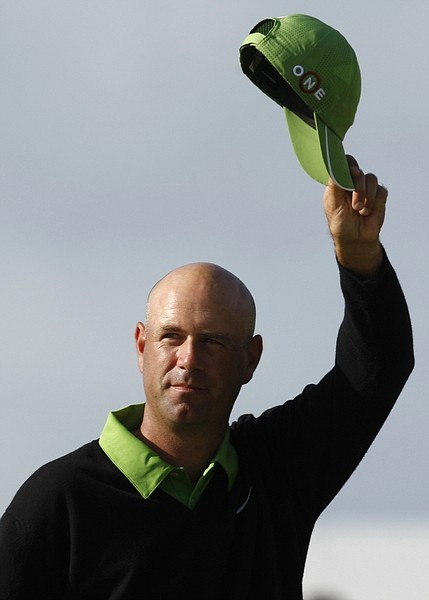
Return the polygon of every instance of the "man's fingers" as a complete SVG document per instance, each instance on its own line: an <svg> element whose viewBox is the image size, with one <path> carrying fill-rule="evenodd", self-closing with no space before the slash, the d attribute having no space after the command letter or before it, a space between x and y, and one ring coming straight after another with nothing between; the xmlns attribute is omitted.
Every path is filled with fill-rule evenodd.
<svg viewBox="0 0 429 600"><path fill-rule="evenodd" d="M362 173L355 179L355 191L352 197L352 207L363 216L369 215L373 210L377 195L378 183L377 177L373 173L366 174Z"/></svg>
<svg viewBox="0 0 429 600"><path fill-rule="evenodd" d="M348 157L351 173L354 181L355 189L352 195L352 208L364 217L372 214L378 202L385 203L387 199L388 191L383 185L379 184L377 176L372 173L365 174L360 168L356 160L352 157Z"/></svg>
<svg viewBox="0 0 429 600"><path fill-rule="evenodd" d="M352 176L353 177L359 174L361 171L357 161L354 157L350 155L346 155L347 160Z"/></svg>
<svg viewBox="0 0 429 600"><path fill-rule="evenodd" d="M386 202L388 195L388 191L387 187L380 183L378 185L377 195L378 193L381 197L383 200L383 197Z"/></svg>

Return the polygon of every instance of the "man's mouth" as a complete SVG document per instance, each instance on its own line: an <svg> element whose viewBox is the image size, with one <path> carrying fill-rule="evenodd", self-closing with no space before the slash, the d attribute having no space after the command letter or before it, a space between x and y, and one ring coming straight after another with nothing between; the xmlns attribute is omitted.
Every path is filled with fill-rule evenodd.
<svg viewBox="0 0 429 600"><path fill-rule="evenodd" d="M189 393L193 392L204 391L205 388L202 387L195 384L187 383L175 383L177 384L172 383L170 387L174 389L183 393Z"/></svg>

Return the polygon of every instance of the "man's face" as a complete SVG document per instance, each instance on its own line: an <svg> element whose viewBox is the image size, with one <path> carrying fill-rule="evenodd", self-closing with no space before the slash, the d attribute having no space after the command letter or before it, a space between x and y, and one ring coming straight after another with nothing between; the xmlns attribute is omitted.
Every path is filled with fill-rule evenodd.
<svg viewBox="0 0 429 600"><path fill-rule="evenodd" d="M246 301L236 288L226 282L214 283L212 272L208 275L202 267L194 266L161 283L151 296L146 327L139 323L136 333L140 369L143 375L146 398L145 418L155 419L157 424L172 428L193 426L200 430L205 427L225 429L232 407L242 385L250 380L260 356L260 337L251 339L248 329L248 315Z"/></svg>

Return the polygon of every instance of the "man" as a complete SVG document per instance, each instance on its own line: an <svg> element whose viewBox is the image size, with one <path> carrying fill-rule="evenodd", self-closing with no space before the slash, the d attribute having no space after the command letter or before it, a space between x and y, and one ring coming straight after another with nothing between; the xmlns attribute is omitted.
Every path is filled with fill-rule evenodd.
<svg viewBox="0 0 429 600"><path fill-rule="evenodd" d="M404 297L378 237L384 220L387 191L372 174L364 174L353 159L349 159L356 192L346 192L330 181L324 195L325 210L337 257L346 308L338 339L335 367L316 385L307 386L297 398L265 411L258 419L248 414L228 427L229 414L242 385L250 381L262 353L262 337L254 334L255 306L249 291L235 276L214 264L198 263L176 269L155 285L148 299L146 324L138 323L135 333L139 367L143 375L146 403L111 413L99 439L41 468L23 485L0 522L0 594L2 599L92 599L115 600L189 598L249 600L302 599L302 578L309 541L315 521L353 472L381 427L413 368L411 328ZM270 399L271 405L285 399Z"/></svg>

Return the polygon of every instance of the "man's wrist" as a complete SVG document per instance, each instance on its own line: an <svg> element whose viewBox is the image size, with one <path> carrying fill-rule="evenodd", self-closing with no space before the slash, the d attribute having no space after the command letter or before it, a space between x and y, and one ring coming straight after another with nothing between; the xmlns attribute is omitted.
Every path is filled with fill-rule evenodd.
<svg viewBox="0 0 429 600"><path fill-rule="evenodd" d="M383 262L383 252L381 244L379 240L375 242L349 244L335 243L335 251L338 262L346 269L352 272L361 279L371 280L375 280Z"/></svg>

